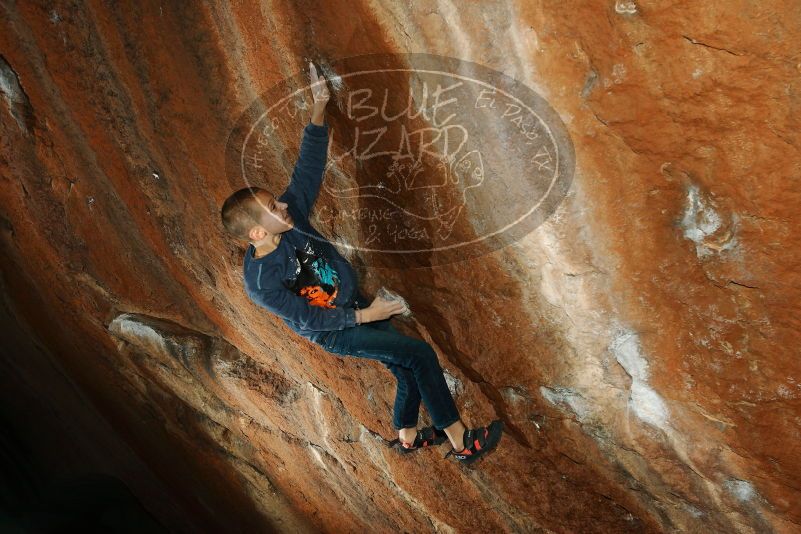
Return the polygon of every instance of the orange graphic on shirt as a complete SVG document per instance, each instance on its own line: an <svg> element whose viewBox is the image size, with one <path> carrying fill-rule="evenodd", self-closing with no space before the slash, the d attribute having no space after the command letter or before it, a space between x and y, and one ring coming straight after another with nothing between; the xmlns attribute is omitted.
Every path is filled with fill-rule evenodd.
<svg viewBox="0 0 801 534"><path fill-rule="evenodd" d="M334 289L333 293L329 295L321 286L317 285L318 286L308 286L304 287L300 290L299 295L304 296L309 300L309 304L322 307L335 308L333 301L337 295L338 289Z"/></svg>

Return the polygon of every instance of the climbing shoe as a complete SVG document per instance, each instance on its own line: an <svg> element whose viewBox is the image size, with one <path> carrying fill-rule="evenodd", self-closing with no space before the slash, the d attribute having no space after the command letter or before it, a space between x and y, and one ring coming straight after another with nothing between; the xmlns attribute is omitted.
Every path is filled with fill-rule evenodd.
<svg viewBox="0 0 801 534"><path fill-rule="evenodd" d="M464 435L464 449L460 451L452 449L444 456L446 458L452 455L459 461L466 464L472 463L495 447L501 438L503 423L500 419L491 422L489 426L465 430Z"/></svg>
<svg viewBox="0 0 801 534"><path fill-rule="evenodd" d="M432 426L419 429L413 442L409 443L396 438L390 442L390 446L397 444L400 452L404 454L410 453L419 449L438 445L443 443L448 440L447 436L443 430L439 430Z"/></svg>

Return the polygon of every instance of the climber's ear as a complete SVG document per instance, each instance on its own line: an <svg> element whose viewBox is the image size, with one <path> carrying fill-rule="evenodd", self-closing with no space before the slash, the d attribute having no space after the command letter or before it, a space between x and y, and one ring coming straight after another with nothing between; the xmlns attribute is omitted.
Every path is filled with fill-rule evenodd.
<svg viewBox="0 0 801 534"><path fill-rule="evenodd" d="M260 225L255 225L249 230L248 235L250 242L256 242L262 240L266 236L266 232L264 228Z"/></svg>

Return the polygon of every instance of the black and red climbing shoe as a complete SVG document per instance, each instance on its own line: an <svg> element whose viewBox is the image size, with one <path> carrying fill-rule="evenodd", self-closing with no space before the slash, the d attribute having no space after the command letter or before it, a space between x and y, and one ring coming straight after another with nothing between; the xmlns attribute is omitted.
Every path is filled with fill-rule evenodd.
<svg viewBox="0 0 801 534"><path fill-rule="evenodd" d="M459 461L466 464L470 464L494 448L500 440L502 433L503 423L500 419L491 422L488 426L465 430L464 435L464 450L458 451L451 449L445 456L445 458L452 455Z"/></svg>
<svg viewBox="0 0 801 534"><path fill-rule="evenodd" d="M432 426L429 426L419 429L413 442L409 443L396 438L390 442L390 447L397 443L401 453L408 454L421 448L425 448L438 445L448 441L448 437L443 430L439 430Z"/></svg>

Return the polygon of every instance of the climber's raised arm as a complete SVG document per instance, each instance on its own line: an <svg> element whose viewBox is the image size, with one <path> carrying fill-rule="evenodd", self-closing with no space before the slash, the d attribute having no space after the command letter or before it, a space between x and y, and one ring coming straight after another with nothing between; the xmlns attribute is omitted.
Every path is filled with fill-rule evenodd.
<svg viewBox="0 0 801 534"><path fill-rule="evenodd" d="M304 217L308 218L309 214L318 195L327 161L327 151L329 139L328 132L328 126L325 120L325 108L330 97L325 79L322 75L318 75L315 66L310 62L310 75L313 103L310 123L304 127L298 159L293 170L289 185L285 194L292 197L292 203Z"/></svg>

